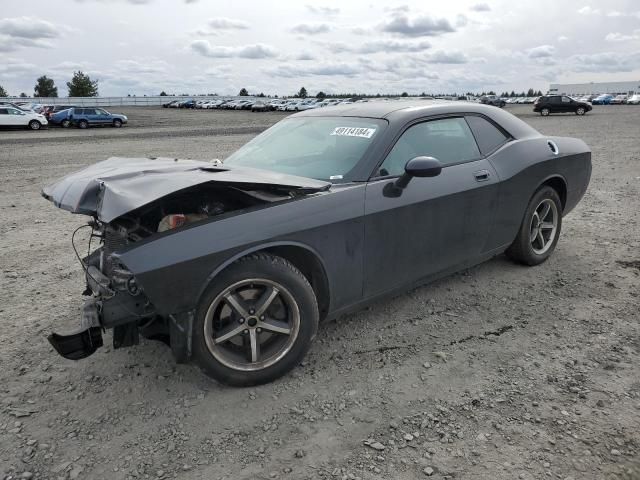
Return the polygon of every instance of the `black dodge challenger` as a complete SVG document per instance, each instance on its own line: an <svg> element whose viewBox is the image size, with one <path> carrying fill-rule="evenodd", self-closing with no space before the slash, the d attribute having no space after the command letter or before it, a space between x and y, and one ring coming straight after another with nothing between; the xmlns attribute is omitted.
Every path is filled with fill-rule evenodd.
<svg viewBox="0 0 640 480"><path fill-rule="evenodd" d="M581 139L544 136L508 112L488 106L461 102L395 102L363 103L312 110L290 116L259 135L221 163L167 158L111 158L65 177L43 189L43 196L62 209L92 217L87 224L97 248L81 260L88 286L79 330L68 335L53 334L48 338L59 353L69 359L85 358L101 346L103 329L113 329L114 348L138 344L140 336L166 341L180 363L192 359L218 381L237 386L266 383L290 371L308 351L320 321L357 309L383 295L397 292L479 263L503 252L524 265L537 265L549 258L559 238L563 216L572 210L585 193L591 176L591 152Z"/></svg>

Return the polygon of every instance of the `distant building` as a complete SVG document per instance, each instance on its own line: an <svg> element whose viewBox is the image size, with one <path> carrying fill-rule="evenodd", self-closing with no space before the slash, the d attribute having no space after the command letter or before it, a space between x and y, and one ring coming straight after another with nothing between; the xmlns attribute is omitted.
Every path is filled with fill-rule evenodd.
<svg viewBox="0 0 640 480"><path fill-rule="evenodd" d="M640 80L635 81L615 82L596 82L576 84L550 84L548 93L553 94L580 95L612 93L613 94L629 94L640 93Z"/></svg>

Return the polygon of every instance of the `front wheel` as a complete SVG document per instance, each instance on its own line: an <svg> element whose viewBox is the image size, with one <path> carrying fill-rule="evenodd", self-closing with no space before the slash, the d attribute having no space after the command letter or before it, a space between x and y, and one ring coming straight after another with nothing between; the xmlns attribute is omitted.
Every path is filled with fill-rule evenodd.
<svg viewBox="0 0 640 480"><path fill-rule="evenodd" d="M113 127L118 128L122 127L122 121L119 119L114 119L113 122Z"/></svg>
<svg viewBox="0 0 640 480"><path fill-rule="evenodd" d="M222 383L235 386L248 386L266 383L282 376L294 368L308 351L317 330L319 316L316 296L306 277L294 266L283 258L266 254L255 254L240 259L221 273L204 294L199 304L193 329L193 352L195 360L206 373Z"/></svg>
<svg viewBox="0 0 640 480"><path fill-rule="evenodd" d="M36 120L31 120L28 125L31 130L40 130L41 126L41 124L40 122Z"/></svg>
<svg viewBox="0 0 640 480"><path fill-rule="evenodd" d="M61 127L65 128L69 128L71 124L70 120L66 119L61 122Z"/></svg>
<svg viewBox="0 0 640 480"><path fill-rule="evenodd" d="M562 220L562 205L558 193L551 186L544 186L535 193L528 206L516 238L506 252L509 257L517 262L532 266L540 264L547 260L554 250L560 235Z"/></svg>
<svg viewBox="0 0 640 480"><path fill-rule="evenodd" d="M575 114L581 116L585 114L585 108L583 107L578 107L576 110Z"/></svg>
<svg viewBox="0 0 640 480"><path fill-rule="evenodd" d="M542 108L540 112L541 115L544 116L548 116L550 114L550 110L547 108Z"/></svg>

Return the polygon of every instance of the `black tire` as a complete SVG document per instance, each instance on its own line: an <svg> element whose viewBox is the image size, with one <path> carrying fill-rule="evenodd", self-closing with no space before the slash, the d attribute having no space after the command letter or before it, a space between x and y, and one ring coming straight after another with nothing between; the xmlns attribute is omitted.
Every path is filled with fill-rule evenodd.
<svg viewBox="0 0 640 480"><path fill-rule="evenodd" d="M558 241L560 235L562 223L562 206L560 198L557 191L553 188L549 186L542 186L532 197L526 210L521 226L515 239L506 252L507 256L516 262L531 266L538 265L546 261L553 252ZM534 220L534 215L542 203L551 201L555 206L555 212L557 224L553 232L553 238L549 235L549 244L547 249L543 253L537 252L531 239Z"/></svg>
<svg viewBox="0 0 640 480"><path fill-rule="evenodd" d="M581 116L585 114L586 113L586 109L583 107L578 107L575 112L577 114L575 115Z"/></svg>
<svg viewBox="0 0 640 480"><path fill-rule="evenodd" d="M114 119L113 122L113 127L118 128L122 127L122 120L118 119Z"/></svg>
<svg viewBox="0 0 640 480"><path fill-rule="evenodd" d="M36 120L31 120L28 125L31 130L40 130L41 126L42 126L40 122Z"/></svg>
<svg viewBox="0 0 640 480"><path fill-rule="evenodd" d="M70 120L66 119L64 120L62 120L61 125L62 128L68 128L72 125L71 124Z"/></svg>
<svg viewBox="0 0 640 480"><path fill-rule="evenodd" d="M80 120L78 123L78 128L83 129L87 129L88 127L88 122L85 120Z"/></svg>
<svg viewBox="0 0 640 480"><path fill-rule="evenodd" d="M550 112L549 108L545 108L547 107L540 109L540 114L543 116L549 116Z"/></svg>
<svg viewBox="0 0 640 480"><path fill-rule="evenodd" d="M285 258L262 253L248 256L237 261L222 272L211 284L202 296L198 306L193 328L193 354L195 362L210 376L222 383L233 386L251 386L270 382L284 375L298 365L309 349L318 327L319 315L317 300L313 290L306 277ZM218 301L236 285L251 279L258 283L262 280L272 282L290 295L289 301L294 301L299 320L295 336L283 337L285 342L292 342L281 358L277 353L271 363L254 370L241 369L242 365L234 367L226 363L224 358L216 358L208 344L214 344L214 348L219 348L218 357L224 357L224 350L207 333L207 318L210 308L214 313L211 321L215 322L215 305L227 305ZM234 328L235 322L233 314L225 328ZM243 334L238 334L232 338L246 342L242 336L249 331L245 330ZM249 317L244 325L255 327L255 322L251 325ZM244 364L251 367L252 362L247 358ZM244 319L237 318L238 323L245 323ZM232 345L233 349L245 347ZM260 349L265 344L261 342ZM267 342L271 339L270 333Z"/></svg>

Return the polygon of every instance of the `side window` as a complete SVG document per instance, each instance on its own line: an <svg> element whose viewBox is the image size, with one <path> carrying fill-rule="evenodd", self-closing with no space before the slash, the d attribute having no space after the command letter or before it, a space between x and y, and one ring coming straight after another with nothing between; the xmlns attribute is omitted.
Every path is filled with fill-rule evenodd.
<svg viewBox="0 0 640 480"><path fill-rule="evenodd" d="M553 104L560 104L560 97L556 96L552 97L550 97L550 103Z"/></svg>
<svg viewBox="0 0 640 480"><path fill-rule="evenodd" d="M0 109L0 115L6 115L8 114L8 110L6 109Z"/></svg>
<svg viewBox="0 0 640 480"><path fill-rule="evenodd" d="M564 96L562 98L562 102L565 103L570 103L571 101L572 100L568 97Z"/></svg>
<svg viewBox="0 0 640 480"><path fill-rule="evenodd" d="M412 126L402 134L381 166L378 175L383 176L397 176L403 174L406 163L413 158L420 156L430 156L439 160L444 166L474 160L481 156L472 133L464 118L447 118L447 119L427 121Z"/></svg>
<svg viewBox="0 0 640 480"><path fill-rule="evenodd" d="M473 132L481 152L484 155L488 155L494 151L509 140L508 136L486 119L479 116L468 116L466 118Z"/></svg>

